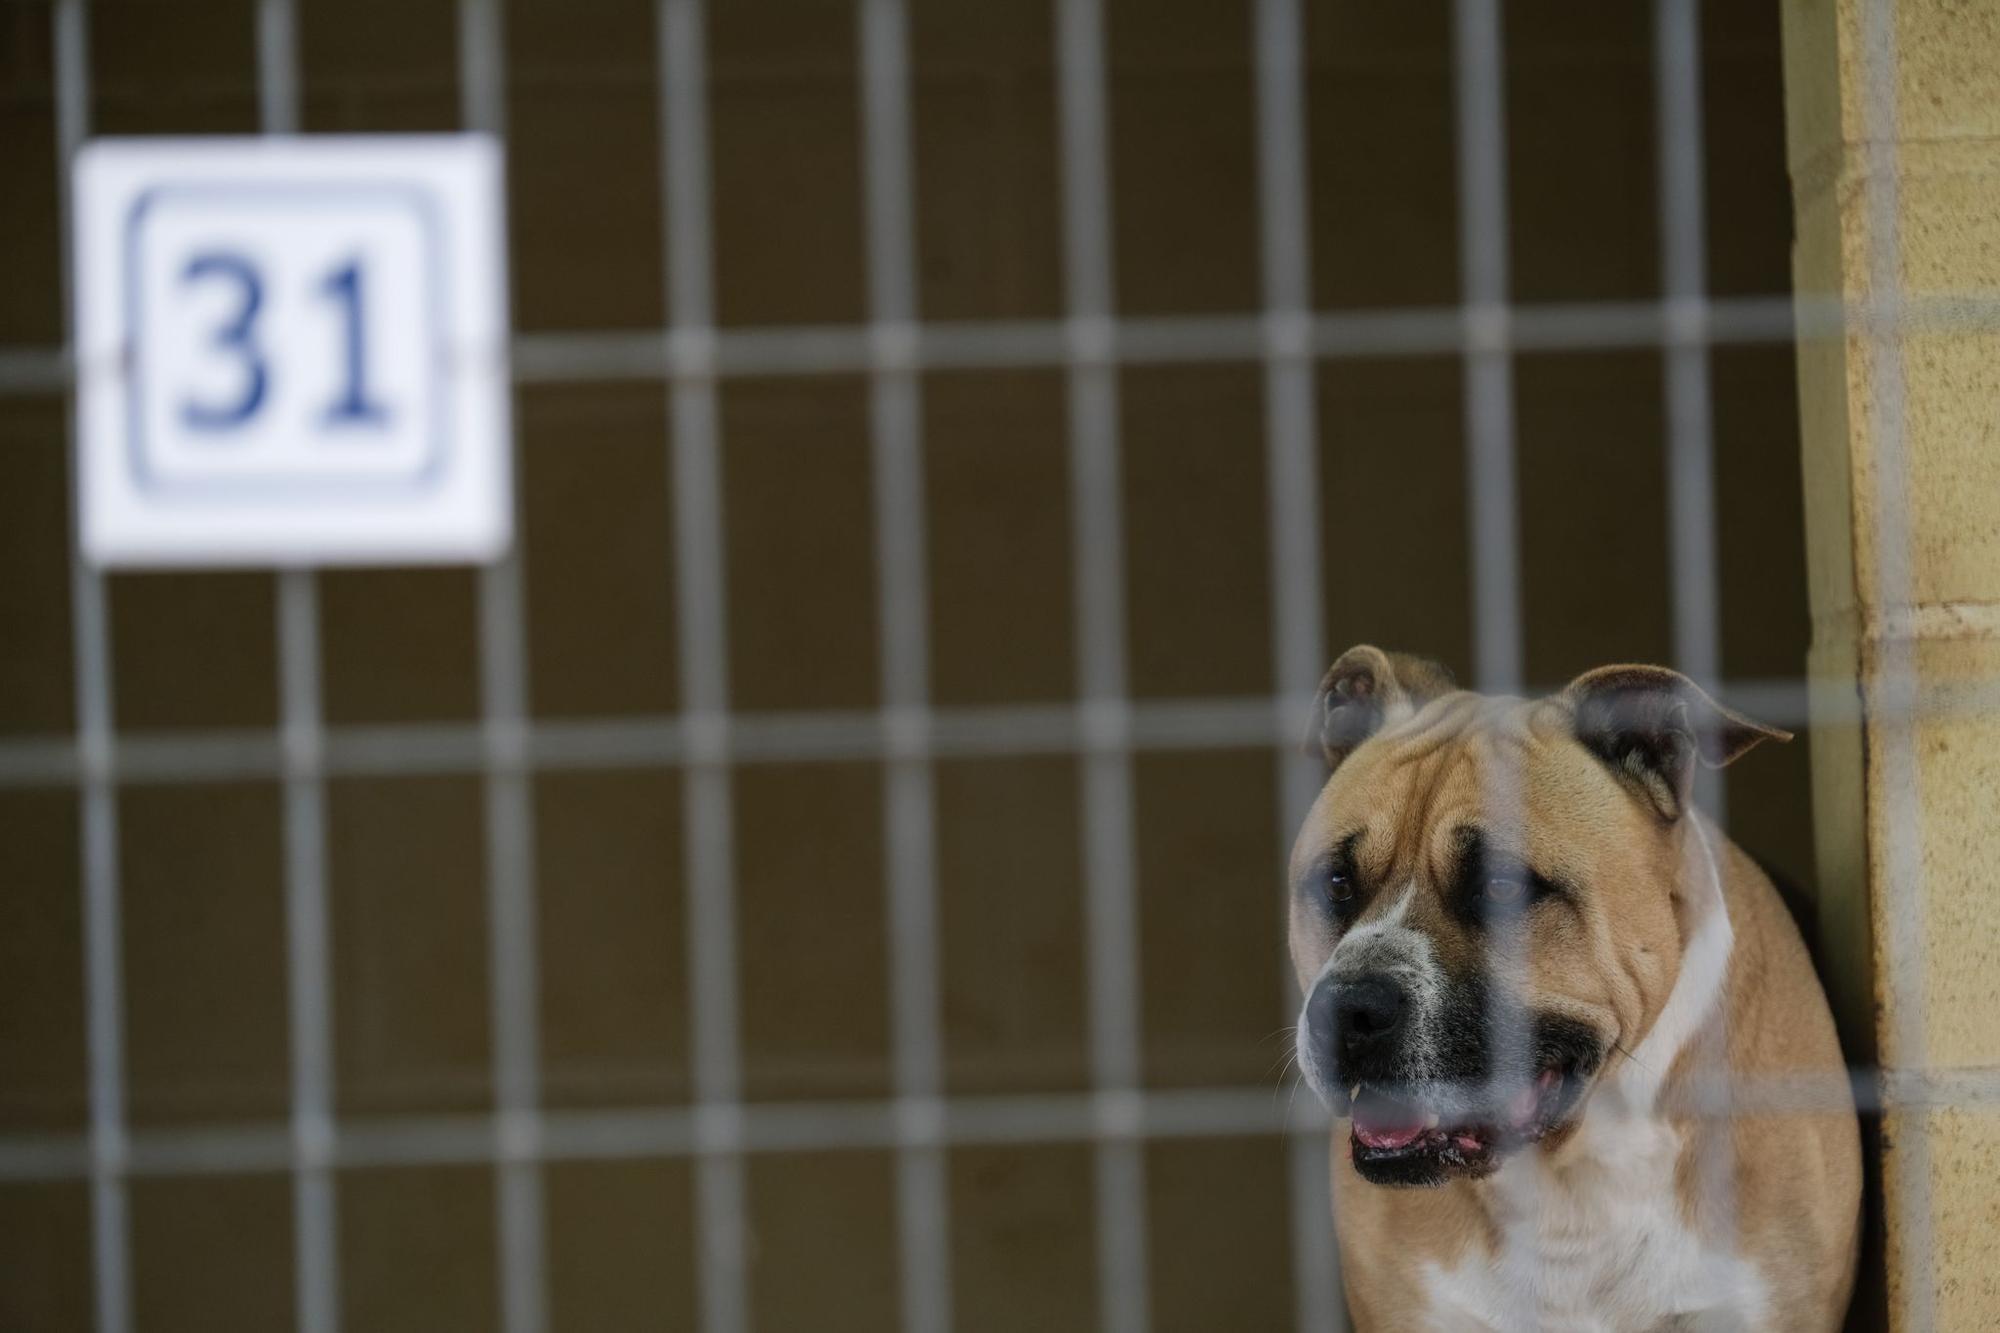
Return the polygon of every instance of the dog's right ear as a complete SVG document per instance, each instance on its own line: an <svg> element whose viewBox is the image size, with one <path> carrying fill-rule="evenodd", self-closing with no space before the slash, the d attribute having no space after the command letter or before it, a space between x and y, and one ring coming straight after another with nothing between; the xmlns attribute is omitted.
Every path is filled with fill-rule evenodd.
<svg viewBox="0 0 2000 1333"><path fill-rule="evenodd" d="M1370 645L1359 645L1344 652L1330 667L1320 683L1304 746L1306 754L1322 756L1330 773L1358 746L1383 726L1409 717L1422 705L1457 688L1449 669L1432 660L1402 653L1389 653Z"/></svg>

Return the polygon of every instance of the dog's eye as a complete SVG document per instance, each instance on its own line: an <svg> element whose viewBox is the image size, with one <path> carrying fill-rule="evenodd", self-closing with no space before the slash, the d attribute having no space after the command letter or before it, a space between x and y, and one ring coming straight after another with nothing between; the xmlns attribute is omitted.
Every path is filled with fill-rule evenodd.
<svg viewBox="0 0 2000 1333"><path fill-rule="evenodd" d="M1329 901L1338 904L1344 904L1352 900L1354 891L1352 881L1348 876L1338 872L1327 872L1324 883L1324 890Z"/></svg>
<svg viewBox="0 0 2000 1333"><path fill-rule="evenodd" d="M1519 904L1527 895L1528 885L1524 878L1511 875L1490 877L1485 883L1482 895L1487 903L1499 907L1511 907Z"/></svg>

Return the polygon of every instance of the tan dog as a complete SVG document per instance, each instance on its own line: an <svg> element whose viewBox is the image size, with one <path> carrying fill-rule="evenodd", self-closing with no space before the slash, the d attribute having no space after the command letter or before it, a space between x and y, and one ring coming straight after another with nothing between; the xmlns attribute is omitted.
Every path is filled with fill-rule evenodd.
<svg viewBox="0 0 2000 1333"><path fill-rule="evenodd" d="M1440 666L1363 646L1342 655L1323 681L1311 738L1331 770L1291 855L1290 951L1304 995L1297 1049L1306 1081L1341 1115L1332 1181L1349 1304L1361 1329L1826 1329L1839 1326L1853 1281L1862 1182L1857 1128L1831 1017L1796 929L1767 877L1689 804L1696 760L1720 766L1776 732L1723 709L1680 675L1657 667L1602 667L1547 700L1489 698L1457 690ZM1831 1113L1718 1116L1694 1094L1721 1087L1812 1088Z"/></svg>

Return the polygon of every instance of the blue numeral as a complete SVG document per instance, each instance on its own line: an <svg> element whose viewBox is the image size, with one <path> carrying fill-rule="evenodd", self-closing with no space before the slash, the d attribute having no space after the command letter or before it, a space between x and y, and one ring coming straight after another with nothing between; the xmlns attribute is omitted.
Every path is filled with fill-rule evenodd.
<svg viewBox="0 0 2000 1333"><path fill-rule="evenodd" d="M362 272L359 260L351 260L328 276L320 285L320 291L343 305L345 312L345 372L344 391L326 411L323 420L330 425L381 425L386 419L386 410L379 404L369 400L365 376L366 362L364 333Z"/></svg>
<svg viewBox="0 0 2000 1333"><path fill-rule="evenodd" d="M270 382L265 359L252 334L263 303L263 284L257 269L241 255L214 251L194 257L182 272L182 283L189 284L213 277L233 280L242 296L233 318L215 330L213 346L233 353L242 362L242 391L232 403L220 404L185 399L181 408L182 420L192 429L213 433L239 428L263 406ZM334 270L319 285L319 291L340 305L344 319L343 353L345 365L341 392L321 417L328 426L379 426L387 422L387 408L369 397L366 368L363 272L359 260L352 260Z"/></svg>
<svg viewBox="0 0 2000 1333"><path fill-rule="evenodd" d="M236 353L243 366L243 388L236 400L223 406L186 399L180 408L183 421L191 429L208 432L221 432L239 427L259 409L267 393L268 376L264 360L252 337L252 327L263 301L262 283L254 267L243 256L215 251L193 257L180 275L184 285L214 276L234 280L242 296L235 317L216 331L213 345Z"/></svg>

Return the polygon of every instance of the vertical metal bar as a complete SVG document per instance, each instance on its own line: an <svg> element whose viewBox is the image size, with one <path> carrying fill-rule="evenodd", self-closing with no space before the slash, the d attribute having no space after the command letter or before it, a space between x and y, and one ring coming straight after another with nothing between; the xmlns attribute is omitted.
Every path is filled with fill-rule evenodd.
<svg viewBox="0 0 2000 1333"><path fill-rule="evenodd" d="M1675 666L1705 688L1716 690L1721 675L1719 604L1713 485L1713 448L1706 281L1705 194L1699 0L1654 0L1654 60L1659 199L1662 216L1661 261L1667 332L1665 349L1666 460ZM1724 1132L1702 1156L1697 1190L1724 1252L1733 1251L1737 1216L1734 1135ZM1680 884L1691 894L1707 887L1715 896L1698 910L1727 914L1707 842L1690 811L1691 836L1684 838ZM1729 1076L1726 1042L1718 1024L1693 1037L1694 1059L1718 1087ZM1696 765L1694 806L1722 821L1725 797L1723 773Z"/></svg>
<svg viewBox="0 0 2000 1333"><path fill-rule="evenodd" d="M941 1104L943 1090L936 912L934 796L928 718L928 628L920 387L912 362L916 333L907 15L903 0L864 0L859 14L867 207L868 283L876 368L871 378L872 452L883 703L888 757L884 791L890 910L891 1012L898 1104L897 1177L902 1329L907 1333L946 1333L951 1323L949 1215Z"/></svg>
<svg viewBox="0 0 2000 1333"><path fill-rule="evenodd" d="M1460 249L1467 341L1465 402L1477 685L1485 691L1512 693L1525 685L1509 295L1505 71L1499 0L1457 0L1454 11ZM1518 973L1525 947L1519 927L1491 930L1492 1075L1486 1097L1504 1107L1523 1075L1529 1036L1525 1016L1506 1000L1511 992L1501 979ZM1524 814L1518 753L1498 743L1483 755L1482 781L1490 836L1499 847L1522 846ZM1536 1215L1535 1183L1527 1173L1504 1173L1495 1180L1514 1219ZM1533 1293L1522 1291L1501 1320L1507 1326L1533 1327L1541 1320ZM1533 1225L1503 1226L1502 1245L1516 1252L1537 1246Z"/></svg>
<svg viewBox="0 0 2000 1333"><path fill-rule="evenodd" d="M1513 384L1508 306L1508 220L1504 77L1498 0L1457 0L1455 7L1455 82L1457 97L1457 165L1459 188L1459 246L1467 339L1465 411L1477 686L1488 691L1516 691L1523 686L1523 658L1515 460Z"/></svg>
<svg viewBox="0 0 2000 1333"><path fill-rule="evenodd" d="M330 1167L335 1136L322 722L320 707L317 583L309 570L288 570L279 574L279 642L284 761L284 827L292 1136L294 1145L294 1250L296 1303L300 1333L337 1333L340 1323L336 1193Z"/></svg>
<svg viewBox="0 0 2000 1333"><path fill-rule="evenodd" d="M92 1224L93 1311L97 1333L128 1333L132 1325L128 1201L125 1173L129 1151L125 1114L121 899L119 879L117 794L113 776L115 726L110 685L112 654L104 578L86 564L81 552L80 457L75 402L69 413L69 473L74 530L70 580L77 737L81 762L83 929ZM90 90L88 15L83 0L58 0L53 13L56 154L59 175L58 230L65 339L74 351L73 158L89 132Z"/></svg>
<svg viewBox="0 0 2000 1333"><path fill-rule="evenodd" d="M335 1136L323 757L317 584L311 569L291 569L278 574L278 643L284 764L283 795L292 1138L294 1146L293 1201L295 1306L300 1333L339 1333L340 1317L336 1190L330 1166ZM260 124L267 134L294 133L299 128L299 91L296 58L296 0L258 0L256 36Z"/></svg>
<svg viewBox="0 0 2000 1333"><path fill-rule="evenodd" d="M1258 0L1254 20L1258 127L1267 470L1274 679L1278 734L1307 717L1325 660L1315 367L1311 354L1311 267L1308 222L1303 26L1300 0ZM1306 1333L1345 1328L1330 1200L1330 1144L1315 1136L1293 1136L1289 1142L1296 1328ZM1281 846L1288 843L1316 795L1322 779L1318 763L1285 746L1277 758ZM1296 1013L1297 999L1288 958L1279 952L1282 1012ZM1278 894L1281 934L1288 914L1289 894Z"/></svg>
<svg viewBox="0 0 2000 1333"><path fill-rule="evenodd" d="M1278 729L1305 724L1325 664L1316 397L1311 346L1310 253L1307 224L1301 0L1258 0L1255 14L1263 266L1267 495L1271 532L1270 570L1273 592L1273 658L1279 708ZM1321 785L1319 764L1289 753L1281 775L1282 816L1287 830L1295 829Z"/></svg>
<svg viewBox="0 0 2000 1333"><path fill-rule="evenodd" d="M543 1132L540 1104L539 993L533 804L526 758L527 689L521 554L518 544L504 558L481 571L478 584L481 688L486 770L484 792L488 888L490 995L497 1158L497 1215L501 1318L505 1333L539 1333L547 1326L542 1175L538 1158ZM465 130L505 133L504 30L499 0L462 0L458 8L461 118Z"/></svg>
<svg viewBox="0 0 2000 1333"><path fill-rule="evenodd" d="M504 16L498 0L457 0L457 33L459 45L460 109L461 128L468 131L486 131L497 135L504 133L506 123L504 55Z"/></svg>
<svg viewBox="0 0 2000 1333"><path fill-rule="evenodd" d="M702 1333L741 1333L748 1328L746 1181L742 1148L740 1047L734 900L733 798L729 768L727 623L718 408L714 379L682 373L672 380L670 407L679 667L689 758L683 774L683 812L689 923L687 952L693 1019L692 1039L697 1141L696 1179L700 1313ZM658 16L661 135L670 333L685 370L713 358L712 252L704 0L661 0Z"/></svg>
<svg viewBox="0 0 2000 1333"><path fill-rule="evenodd" d="M1117 369L1111 356L1114 339L1104 44L1100 0L1056 0L1065 272L1070 336L1068 398L1079 681L1087 734L1084 779L1086 913L1092 1066L1099 1110L1095 1157L1100 1323L1107 1333L1141 1333L1150 1326L1144 1159L1136 1133L1142 1122L1131 724L1126 688Z"/></svg>
<svg viewBox="0 0 2000 1333"><path fill-rule="evenodd" d="M297 0L258 0L256 14L256 52L260 127L265 134L297 133L300 125L299 111L300 101L296 50Z"/></svg>
<svg viewBox="0 0 2000 1333"><path fill-rule="evenodd" d="M503 1328L509 1333L536 1333L546 1326L543 1237L544 1213L539 1155L543 1131L540 1104L537 958L533 810L522 713L524 700L518 554L482 572L479 585L481 671L486 733L485 819L488 884L490 995L498 1166L498 1216Z"/></svg>
<svg viewBox="0 0 2000 1333"><path fill-rule="evenodd" d="M1867 150L1866 199L1869 242L1866 324L1874 381L1868 411L1873 450L1874 566L1862 573L1874 580L1874 614L1888 623L1876 646L1877 686L1868 700L1870 742L1879 743L1885 802L1883 865L1889 881L1872 889L1889 897L1880 986L1896 996L1881 1062L1899 1072L1925 1072L1929 1063L1926 991L1928 907L1922 853L1924 842L1915 735L1920 694L1911 610L1915 600L1906 430L1907 398L1902 336L1906 316L1901 269L1898 88L1900 80L1895 7L1891 0L1867 0L1862 6L1863 127ZM1918 1329L1936 1326L1929 1128L1923 1108L1908 1107L1891 1128L1898 1168L1891 1182L1897 1208L1891 1243L1905 1256L1897 1286L1899 1327Z"/></svg>
<svg viewBox="0 0 2000 1333"><path fill-rule="evenodd" d="M1662 213L1662 279L1667 323L1665 400L1668 433L1666 455L1672 583L1673 639L1676 666L1707 689L1716 689L1721 674L1719 612L1705 252L1705 195L1698 0L1656 0L1654 45L1657 112L1658 184ZM1697 775L1697 804L1719 818L1723 815L1723 775L1703 768Z"/></svg>

